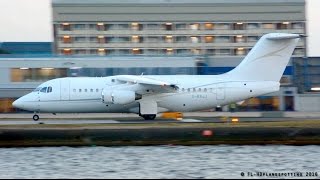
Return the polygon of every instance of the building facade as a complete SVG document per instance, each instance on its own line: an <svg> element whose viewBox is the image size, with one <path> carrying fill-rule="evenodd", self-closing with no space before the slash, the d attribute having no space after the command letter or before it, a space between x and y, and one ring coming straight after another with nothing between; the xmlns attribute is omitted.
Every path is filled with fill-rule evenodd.
<svg viewBox="0 0 320 180"><path fill-rule="evenodd" d="M215 56L242 56L246 55L262 35L271 32L278 32L306 34L305 19L305 0L239 0L235 1L229 0L129 0L124 1L112 0L53 0L53 22L55 49L56 54L72 55L77 54L85 55L146 54L186 55L184 54ZM303 39L298 45L293 54L295 56L306 56L306 43Z"/></svg>

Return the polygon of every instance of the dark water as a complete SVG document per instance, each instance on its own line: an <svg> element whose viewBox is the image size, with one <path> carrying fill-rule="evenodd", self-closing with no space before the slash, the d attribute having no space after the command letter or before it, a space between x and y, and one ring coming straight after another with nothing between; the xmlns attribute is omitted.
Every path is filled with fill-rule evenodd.
<svg viewBox="0 0 320 180"><path fill-rule="evenodd" d="M151 146L137 147L133 146L123 147L82 147L78 148L66 147L21 148L0 148L0 178L110 178L186 178L190 179L197 178L246 178L251 175L249 178L271 178L260 173L297 173L295 174L282 174L282 178L297 178L300 174L304 178L320 178L320 146L252 146L232 146L222 145L220 146ZM280 178L279 175L274 178Z"/></svg>

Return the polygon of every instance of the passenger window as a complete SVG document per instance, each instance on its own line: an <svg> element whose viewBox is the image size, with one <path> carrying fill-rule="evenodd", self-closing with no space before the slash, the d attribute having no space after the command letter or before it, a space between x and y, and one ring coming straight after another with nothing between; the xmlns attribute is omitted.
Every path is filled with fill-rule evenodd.
<svg viewBox="0 0 320 180"><path fill-rule="evenodd" d="M51 93L52 91L52 87L50 85L47 90L47 93Z"/></svg>
<svg viewBox="0 0 320 180"><path fill-rule="evenodd" d="M188 92L190 92L190 88L188 88Z"/></svg>
<svg viewBox="0 0 320 180"><path fill-rule="evenodd" d="M73 89L73 92L76 92L76 89Z"/></svg>
<svg viewBox="0 0 320 180"><path fill-rule="evenodd" d="M90 89L91 92L93 92L93 89Z"/></svg>
<svg viewBox="0 0 320 180"><path fill-rule="evenodd" d="M81 89L79 89L79 92L81 92Z"/></svg>
<svg viewBox="0 0 320 180"><path fill-rule="evenodd" d="M204 88L204 92L207 92L207 88Z"/></svg>
<svg viewBox="0 0 320 180"><path fill-rule="evenodd" d="M201 92L201 88L199 88L198 91Z"/></svg>
<svg viewBox="0 0 320 180"><path fill-rule="evenodd" d="M87 89L84 89L85 92L87 92Z"/></svg>
<svg viewBox="0 0 320 180"><path fill-rule="evenodd" d="M96 92L99 92L99 89L96 89Z"/></svg>
<svg viewBox="0 0 320 180"><path fill-rule="evenodd" d="M183 87L182 89L183 93L185 90Z"/></svg>
<svg viewBox="0 0 320 180"><path fill-rule="evenodd" d="M43 87L40 91L41 92L46 93L47 91L47 87Z"/></svg>
<svg viewBox="0 0 320 180"><path fill-rule="evenodd" d="M193 88L193 92L196 92L196 88Z"/></svg>

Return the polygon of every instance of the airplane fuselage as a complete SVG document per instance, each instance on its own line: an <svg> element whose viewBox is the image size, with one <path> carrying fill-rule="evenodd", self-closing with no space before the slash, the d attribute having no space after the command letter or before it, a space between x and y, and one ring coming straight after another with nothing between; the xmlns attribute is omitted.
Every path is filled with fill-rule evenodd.
<svg viewBox="0 0 320 180"><path fill-rule="evenodd" d="M131 90L143 94L142 99L145 101L152 100L157 102L158 107L157 112L176 111L184 112L201 110L213 108L217 106L239 101L252 97L261 95L279 90L279 82L267 81L229 81L219 75L205 75L201 76L191 75L176 75L174 76L143 76L152 79L170 82L177 84L178 89L173 92L161 93L156 93L151 89L143 87L138 84L125 84L115 81L117 76L103 77L94 77L96 78L85 77L61 78L48 81L42 84L34 91L25 96L20 100L25 102L22 108L30 111L41 112L64 113L71 113L75 112L80 113L107 112L124 112L139 113L139 100L126 104L103 103L102 98L102 91L108 89L118 91L120 85L127 90ZM51 90L48 92L49 87Z"/></svg>

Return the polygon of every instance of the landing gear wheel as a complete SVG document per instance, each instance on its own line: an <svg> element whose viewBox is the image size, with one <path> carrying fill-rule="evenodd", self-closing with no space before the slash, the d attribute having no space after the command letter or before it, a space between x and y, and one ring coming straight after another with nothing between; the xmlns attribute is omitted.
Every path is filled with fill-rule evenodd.
<svg viewBox="0 0 320 180"><path fill-rule="evenodd" d="M35 121L38 121L39 119L39 117L36 113L33 117L34 122Z"/></svg>
<svg viewBox="0 0 320 180"><path fill-rule="evenodd" d="M142 117L146 120L154 120L156 118L156 114L148 114L144 115L141 115L141 117Z"/></svg>

